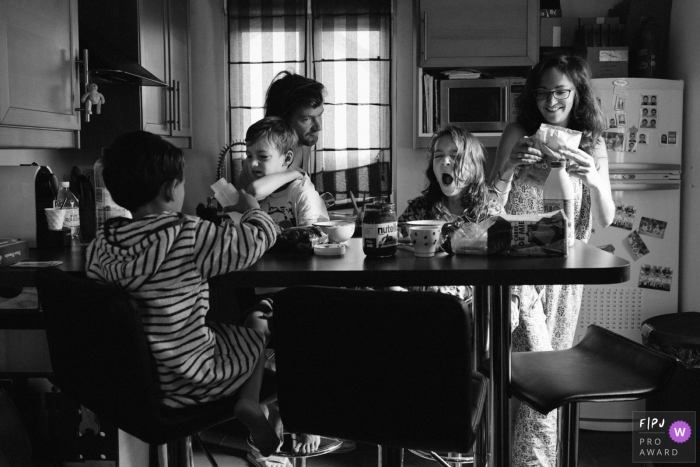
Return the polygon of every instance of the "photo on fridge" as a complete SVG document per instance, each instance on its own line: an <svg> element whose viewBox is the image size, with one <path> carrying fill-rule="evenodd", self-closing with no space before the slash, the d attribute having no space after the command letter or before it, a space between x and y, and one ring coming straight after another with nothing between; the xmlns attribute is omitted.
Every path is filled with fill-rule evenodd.
<svg viewBox="0 0 700 467"><path fill-rule="evenodd" d="M666 230L667 222L661 220L645 217L641 217L640 224L638 230L639 234L661 238L663 239Z"/></svg>
<svg viewBox="0 0 700 467"><path fill-rule="evenodd" d="M622 204L616 206L615 216L611 225L615 227L631 230L633 225L636 212L636 207Z"/></svg>
<svg viewBox="0 0 700 467"><path fill-rule="evenodd" d="M635 261L640 258L644 256L650 252L647 246L636 230L634 230L627 236L627 245L630 251L631 255Z"/></svg>
<svg viewBox="0 0 700 467"><path fill-rule="evenodd" d="M640 269L640 272L638 286L641 288L645 288L657 290L671 291L673 268L654 265L643 264Z"/></svg>
<svg viewBox="0 0 700 467"><path fill-rule="evenodd" d="M622 152L624 149L624 133L618 132L607 131L603 131L602 136L606 144L607 151L615 151Z"/></svg>

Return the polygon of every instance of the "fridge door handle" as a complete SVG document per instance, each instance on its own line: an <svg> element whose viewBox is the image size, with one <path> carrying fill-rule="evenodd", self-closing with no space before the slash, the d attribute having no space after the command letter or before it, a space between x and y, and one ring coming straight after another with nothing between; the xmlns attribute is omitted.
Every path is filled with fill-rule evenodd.
<svg viewBox="0 0 700 467"><path fill-rule="evenodd" d="M611 191L647 191L670 190L676 190L680 189L680 180L663 180L655 181L649 180L641 181L623 181L611 180Z"/></svg>

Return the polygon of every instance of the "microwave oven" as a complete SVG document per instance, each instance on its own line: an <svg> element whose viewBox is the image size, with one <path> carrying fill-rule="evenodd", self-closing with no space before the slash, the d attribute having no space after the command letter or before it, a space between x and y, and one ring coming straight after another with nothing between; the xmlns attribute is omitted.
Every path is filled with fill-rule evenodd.
<svg viewBox="0 0 700 467"><path fill-rule="evenodd" d="M517 115L515 100L524 90L526 80L522 78L495 78L491 79L464 79L444 80L440 81L440 125L453 125L466 129L472 133L485 132L502 132L508 123L516 121Z"/></svg>

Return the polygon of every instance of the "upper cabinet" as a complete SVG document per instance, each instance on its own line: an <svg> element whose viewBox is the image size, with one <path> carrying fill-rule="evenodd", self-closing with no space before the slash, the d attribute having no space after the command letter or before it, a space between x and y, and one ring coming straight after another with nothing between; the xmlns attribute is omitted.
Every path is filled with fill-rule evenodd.
<svg viewBox="0 0 700 467"><path fill-rule="evenodd" d="M68 148L77 147L77 133L80 128L80 114L74 110L80 105L78 55L78 0L0 0L0 148Z"/></svg>
<svg viewBox="0 0 700 467"><path fill-rule="evenodd" d="M428 68L457 67L491 67L532 66L537 63L539 51L539 0L420 0L420 24L419 63L421 67Z"/></svg>
<svg viewBox="0 0 700 467"><path fill-rule="evenodd" d="M141 0L139 10L140 32L140 46L141 64L147 69L168 84L168 88L147 87L142 89L143 99L143 112L144 130L175 139L179 146L190 147L191 128L190 87L190 48L188 18L188 2L184 0Z"/></svg>
<svg viewBox="0 0 700 467"><path fill-rule="evenodd" d="M116 65L130 66L153 77L156 81L142 80L143 85L118 84L122 76L112 76L107 72L94 74L93 78L106 99L100 115L92 115L90 123L83 123L81 138L82 148L98 150L108 144L118 135L127 131L143 130L158 134L177 146L183 148L191 148L190 56L189 43L188 0L112 0L108 1L80 1L80 45L89 49L91 69L114 69ZM110 18L102 23L99 18Z"/></svg>

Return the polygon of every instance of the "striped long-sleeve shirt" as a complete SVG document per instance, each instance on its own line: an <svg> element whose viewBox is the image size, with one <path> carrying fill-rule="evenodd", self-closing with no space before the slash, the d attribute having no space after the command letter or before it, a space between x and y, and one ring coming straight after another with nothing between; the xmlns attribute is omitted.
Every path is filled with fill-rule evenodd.
<svg viewBox="0 0 700 467"><path fill-rule="evenodd" d="M212 223L178 213L166 212L136 220L121 218L110 219L87 249L87 277L116 284L135 298L141 309L145 332L156 363L160 384L164 394L163 404L179 407L217 399L234 393L249 376L264 348L263 334L248 328L205 322L209 304L208 278L231 271L243 269L253 264L274 244L276 237L275 225L271 218L258 208L245 212L239 225L224 224L218 227Z"/></svg>

